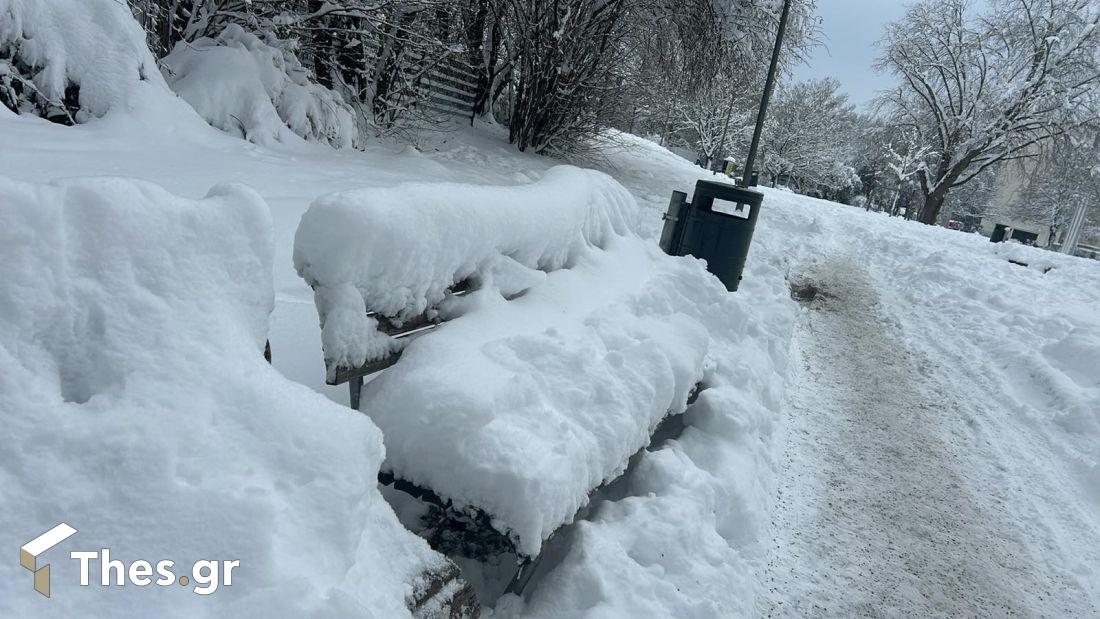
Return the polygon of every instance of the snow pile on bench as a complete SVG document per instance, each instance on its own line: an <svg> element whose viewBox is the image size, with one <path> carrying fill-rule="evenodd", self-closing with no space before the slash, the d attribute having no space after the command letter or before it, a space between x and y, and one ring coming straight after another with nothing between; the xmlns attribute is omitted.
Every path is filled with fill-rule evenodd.
<svg viewBox="0 0 1100 619"><path fill-rule="evenodd" d="M80 531L65 548L52 551L52 610L58 614L227 615L402 615L421 570L442 565L443 559L401 526L377 490L376 477L382 457L381 435L369 420L285 379L262 356L272 306L272 226L269 211L257 194L241 186L217 186L199 202L178 198L151 184L120 179L84 179L36 186L0 178L0 402L5 437L0 452L0 545L13 550L62 521ZM78 568L67 552L111 548L112 560L174 560L176 576L189 575L194 560L240 560L231 584L209 595L193 595L194 586L99 588L99 563L92 563L92 587L79 587ZM46 602L31 587L31 574L13 560L0 562L0 616L38 615Z"/></svg>
<svg viewBox="0 0 1100 619"><path fill-rule="evenodd" d="M602 247L617 235L632 234L637 224L637 209L632 197L622 186L603 173L562 165L549 170L540 182L525 186L482 186L445 183L413 183L334 194L318 199L303 216L295 236L294 261L297 271L313 288L322 323L323 345L329 367L358 367L368 360L383 358L398 347L395 341L376 330L377 322L367 311L406 321L440 302L449 287L468 278L489 279L506 294L520 290L543 275L531 270L550 271L568 265L592 247Z"/></svg>
<svg viewBox="0 0 1100 619"><path fill-rule="evenodd" d="M311 81L309 73L289 48L290 42L274 40L265 41L235 24L230 24L214 39L204 37L192 42L180 42L162 61L169 86L192 106L211 126L259 144L293 141L299 136L308 140L324 142L338 148L355 146L358 142L358 133L351 108L338 94Z"/></svg>
<svg viewBox="0 0 1100 619"><path fill-rule="evenodd" d="M462 302L464 314L428 336L413 341L404 351L401 362L364 387L362 408L383 430L388 453L385 467L401 478L431 489L460 506L474 506L491 515L494 528L509 536L519 552L534 557L549 534L570 521L594 488L621 475L630 456L646 445L657 424L668 414L683 412L692 387L702 378L709 347L708 333L699 316L714 307L694 294L699 288L722 287L695 260L666 257L656 246L635 237L611 239L604 251L581 255L570 268L552 272L520 298L507 302L493 289L478 291Z"/></svg>
<svg viewBox="0 0 1100 619"><path fill-rule="evenodd" d="M655 245L634 235L638 208L629 193L602 173L563 166L550 170L542 181L517 188L423 184L336 194L320 198L303 217L296 238L296 266L316 289L327 357L335 353L351 366L389 346L366 311L409 318L440 302L448 286L473 276L480 281L478 291L445 303L451 320L430 335L413 340L404 350L401 361L364 387L362 408L382 429L388 453L384 468L461 506L482 510L523 555L537 555L544 540L588 502L590 491L622 473L630 456L646 445L654 428L668 414L683 411L690 392L705 371L709 337L700 318L714 307L698 290L725 291L697 260L664 256ZM527 293L509 302L503 299L525 288Z"/></svg>
<svg viewBox="0 0 1100 619"><path fill-rule="evenodd" d="M155 61L145 44L145 33L131 15L125 3L114 0L0 0L0 104L15 105L20 112L32 112L45 117L83 122L89 118L102 116L115 107L129 104L135 90L143 82L163 83ZM67 90L74 87L79 89L78 101L66 101Z"/></svg>

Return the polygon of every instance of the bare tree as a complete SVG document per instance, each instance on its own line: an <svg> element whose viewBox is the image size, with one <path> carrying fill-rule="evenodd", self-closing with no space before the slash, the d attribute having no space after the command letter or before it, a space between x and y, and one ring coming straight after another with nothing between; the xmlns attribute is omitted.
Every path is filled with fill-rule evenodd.
<svg viewBox="0 0 1100 619"><path fill-rule="evenodd" d="M895 186L894 196L889 213L892 217L898 214L898 201L904 187L910 180L924 169L925 159L931 149L928 145L918 144L915 132L906 132L904 139L899 140L897 144L891 143L887 145L886 165ZM912 209L907 209L907 218L912 218Z"/></svg>
<svg viewBox="0 0 1100 619"><path fill-rule="evenodd" d="M780 175L788 176L792 186L804 191L845 189L859 182L854 169L849 165L854 159L854 143L856 125L858 118L853 107L839 90L839 81L827 78L820 80L796 83L784 86L777 92L770 109L762 140L764 171L774 184Z"/></svg>
<svg viewBox="0 0 1100 619"><path fill-rule="evenodd" d="M718 160L732 149L733 145L747 140L748 129L752 121L751 114L755 99L742 81L733 76L719 75L707 87L701 88L692 96L681 99L670 98L673 111L672 126L678 133L684 133L700 157L700 162L710 170Z"/></svg>
<svg viewBox="0 0 1100 619"><path fill-rule="evenodd" d="M510 139L520 149L543 153L564 153L583 145L584 139L595 135L606 126L605 122L619 101L616 76L625 28L624 0L511 0L512 26L506 36L512 51L515 76L515 92L509 125Z"/></svg>
<svg viewBox="0 0 1100 619"><path fill-rule="evenodd" d="M994 0L984 17L971 16L968 0L924 0L911 7L902 20L889 26L883 39L884 53L878 64L898 76L901 83L881 99L897 125L911 128L929 148L925 164L917 173L924 200L920 220L931 225L938 220L943 202L952 188L959 187L1001 161L1035 156L1040 143L1100 119L1093 93L1100 82L1100 7L1095 0Z"/></svg>

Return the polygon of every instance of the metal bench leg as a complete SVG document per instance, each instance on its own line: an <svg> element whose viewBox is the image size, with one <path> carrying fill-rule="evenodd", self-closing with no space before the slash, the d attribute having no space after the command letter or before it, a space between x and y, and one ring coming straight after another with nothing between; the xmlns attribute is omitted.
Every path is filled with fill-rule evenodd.
<svg viewBox="0 0 1100 619"><path fill-rule="evenodd" d="M542 553L533 558L529 557L524 558L518 567L516 572L506 589L506 593L521 595L529 582L541 559Z"/></svg>
<svg viewBox="0 0 1100 619"><path fill-rule="evenodd" d="M349 399L351 408L357 410L359 409L360 401L360 395L363 383L363 379L361 375L350 380L349 381Z"/></svg>

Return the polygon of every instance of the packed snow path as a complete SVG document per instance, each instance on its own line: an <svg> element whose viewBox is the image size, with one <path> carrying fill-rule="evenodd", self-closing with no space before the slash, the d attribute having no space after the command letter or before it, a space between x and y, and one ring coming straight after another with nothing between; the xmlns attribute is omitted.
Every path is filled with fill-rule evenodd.
<svg viewBox="0 0 1100 619"><path fill-rule="evenodd" d="M908 349L893 317L887 315L863 266L853 258L842 257L817 266L808 277L818 292L804 291L808 308L795 335L794 375L788 403L788 429L774 518L774 540L764 578L767 616L916 616L1003 615L1090 616L1097 611L1074 580L1035 551L1055 546L1043 527L1021 527L1017 518L1008 513L997 485L989 483L971 460L976 447L974 433L956 428L967 423L959 411L974 405L975 394L959 393L919 351Z"/></svg>

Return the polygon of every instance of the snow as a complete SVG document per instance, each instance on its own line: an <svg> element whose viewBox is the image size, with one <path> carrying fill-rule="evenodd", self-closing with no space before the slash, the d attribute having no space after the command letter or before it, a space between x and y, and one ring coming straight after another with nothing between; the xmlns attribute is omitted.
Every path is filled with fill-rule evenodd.
<svg viewBox="0 0 1100 619"><path fill-rule="evenodd" d="M327 195L315 201L304 215L295 235L294 260L298 273L314 288L321 317L325 353L332 366L355 367L388 354L397 344L375 328L378 322L367 311L405 321L442 302L448 288L469 278L489 280L506 295L517 293L542 278L544 272L566 267L592 248L606 246L614 235L630 234L636 227L637 210L628 192L604 173L562 165L549 170L539 182L515 187L446 183L413 183Z"/></svg>
<svg viewBox="0 0 1100 619"><path fill-rule="evenodd" d="M406 319L438 304L451 284L473 277L484 284L477 292L444 306L453 319L435 334L411 342L398 365L367 386L361 407L381 427L387 442L386 469L457 504L485 510L499 531L511 536L520 553L536 556L543 541L587 503L589 492L622 473L630 456L646 445L653 429L668 412L681 412L696 382L703 376L710 331L721 330L707 318L722 314L723 287L694 260L672 259L636 236L638 209L627 190L603 173L561 165L546 172L538 182L513 187L423 183L329 195L316 200L303 217L295 239L295 261L300 273L316 290L326 357L353 367L390 350L367 310ZM527 293L512 302L503 299L523 290Z"/></svg>
<svg viewBox="0 0 1100 619"><path fill-rule="evenodd" d="M759 616L778 601L816 600L857 591L855 578L832 572L813 542L853 533L852 519L783 531L778 523L799 523L776 490L814 506L849 499L858 514L869 491L889 487L865 468L834 468L842 485L827 486L824 462L798 444L846 445L845 457L889 454L894 445L849 436L834 443L824 420L842 406L815 390L801 364L831 362L836 376L849 378L871 351L903 350L927 363L868 374L882 381L851 380L840 390L869 421L882 411L910 416L903 427L920 429L895 446L905 452L923 440L947 451L933 474L917 476L913 509L895 511L901 523L947 496L977 521L949 524L946 534L977 541L1023 575L1004 580L1035 589L1008 600L1021 615L1096 614L1100 560L1100 437L1095 366L1100 328L1100 274L1095 263L895 219L768 188L741 289L705 311L682 310L706 330L706 389L687 413L684 433L675 440L660 440L638 458L633 473L592 499L592 515L543 544L544 559L523 598L505 597L494 608L503 616ZM55 572L53 605L72 610L85 603L185 614L239 609L274 614L363 613L348 600L381 598L378 615L400 603L396 562L414 542L395 530L372 488L381 457L378 433L367 420L346 411L346 389L325 387L316 307L291 258L295 230L309 205L324 194L431 180L496 186L537 182L555 162L514 152L492 128L462 129L437 137L421 151L378 144L351 153L291 139L266 147L231 138L201 125L168 96L137 96L134 110L68 128L0 112L0 170L23 181L44 182L74 175L126 175L155 181L177 194L197 198L215 183L231 180L253 185L272 209L275 309L270 320L275 373L261 360L247 310L237 327L190 323L183 335L199 328L239 335L210 339L182 335L155 346L128 346L154 369L96 363L85 404L61 402L59 373L35 372L4 356L0 384L0 414L15 438L0 447L2 542L11 549L63 520L81 530L68 544L110 545L129 555L202 557L213 552L237 552L263 586L245 580L198 603L199 596L137 598L135 590L83 593L71 575ZM395 384L416 365L407 361L457 330L536 298L584 301L550 284L631 254L633 282L669 272L648 262L640 241L615 236L605 249L583 251L571 267L532 277L529 295L506 303L488 291L458 319L415 343L383 379ZM640 236L654 238L671 189L689 190L702 171L644 140L617 134L622 147L598 165L631 191L641 210ZM811 277L827 265L857 264L860 293L844 311L855 325L845 336L865 335L874 346L843 346L810 358L814 307L800 310L788 296L786 278ZM1 564L0 612L20 615L39 599L20 566ZM668 269L695 273L666 294L711 297L697 266L685 259ZM881 385L910 380L907 395L930 406L876 406L872 396L902 393ZM903 527L879 527L845 538L912 541ZM609 318L584 326L579 310L562 320L602 337L615 329ZM813 577L771 594L768 580L795 569ZM19 332L30 324L24 318L2 337L27 349L45 345ZM547 350L557 343L532 320L530 337ZM96 421L58 417L64 407L93 411ZM62 463L46 478L33 472L47 455ZM657 305L646 289L624 315ZM870 594L860 612L886 612L883 598ZM860 558L854 543L833 545L845 561ZM1036 597L1044 591L1069 593L1049 607ZM568 331L559 328L562 349L581 350ZM898 613L920 609L917 597L903 597ZM175 304L209 302L189 292L175 296ZM233 482L216 493L207 490L217 475ZM181 360L160 368L167 345ZM178 464L150 468L136 464L155 458ZM176 237L156 237L155 242L182 250ZM297 556L312 558L308 568L292 569ZM525 328L515 320L492 333ZM179 312L146 313L166 321ZM51 316L38 308L19 316ZM113 480L140 480L132 489ZM55 556L54 570L71 569Z"/></svg>
<svg viewBox="0 0 1100 619"><path fill-rule="evenodd" d="M411 342L397 365L366 386L361 407L381 428L388 441L385 467L401 478L431 489L460 506L471 505L489 513L497 530L511 535L521 553L534 557L547 537L586 503L590 491L621 473L631 455L647 444L650 432L668 412L681 412L696 381L702 378L708 343L704 312L721 308L722 287L694 261L670 259L649 243L629 237L612 239L605 251L580 256L571 268L552 272L520 298L506 303L496 289L484 289L462 300L461 315L430 336Z"/></svg>
<svg viewBox="0 0 1100 619"><path fill-rule="evenodd" d="M147 182L101 177L33 184L0 178L0 406L6 431L0 467L0 542L13 549L58 522L68 522L80 532L67 544L72 550L109 548L116 559L174 560L182 576L197 559L240 560L232 585L205 597L184 589L79 587L78 563L53 550L51 613L221 615L242 612L401 615L422 569L441 566L443 559L401 526L377 490L375 477L383 456L382 437L370 421L283 377L261 357L272 307L272 220L261 196L240 185L217 185L198 201L179 198ZM30 587L30 574L13 561L0 566L0 615L31 616L41 613L44 600Z"/></svg>
<svg viewBox="0 0 1100 619"><path fill-rule="evenodd" d="M767 536L773 480L775 433L782 406L787 362L787 345L794 327L795 312L784 281L785 257L754 247L739 293L731 295L710 275L706 286L695 285L678 309L699 321L708 337L704 391L684 415L685 430L678 438L662 440L641 454L633 472L598 499L587 519L568 528L543 548L544 558L524 599L506 595L496 607L503 616L750 616L755 614L756 571L763 554L762 540ZM648 208L648 234L655 237L671 189L691 189L702 172L672 153L632 136L617 134L621 149L609 157L608 164ZM682 286L688 283L683 275L674 278Z"/></svg>
<svg viewBox="0 0 1100 619"><path fill-rule="evenodd" d="M22 78L32 80L39 93L35 104L41 108L52 108L54 113L60 112L60 105L70 85L79 87L79 111L74 119L78 122L105 115L111 109L128 109L137 89L164 86L155 62L145 43L145 33L130 14L126 4L113 0L0 0L0 67L7 67L0 74L23 67L31 72Z"/></svg>
<svg viewBox="0 0 1100 619"><path fill-rule="evenodd" d="M768 555L762 611L778 614L861 614L870 609L888 614L997 614L1092 616L1100 607L1095 584L1100 576L1100 499L1095 472L1100 459L1099 404L1095 364L1100 274L1097 263L1020 245L993 244L983 237L915 224L807 198L770 193L766 201L777 214L768 224L798 231L798 243L783 242L791 258L791 277L820 287L819 298L803 313L796 335L797 360L786 417L787 437L775 517L775 539Z"/></svg>
<svg viewBox="0 0 1100 619"><path fill-rule="evenodd" d="M231 23L214 39L203 37L191 42L180 42L162 62L163 71L170 87L192 106L212 126L259 144L292 141L300 138L326 143L336 148L356 146L359 140L353 111L338 94L311 81L311 76L293 53L288 42L272 39L265 41Z"/></svg>

